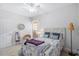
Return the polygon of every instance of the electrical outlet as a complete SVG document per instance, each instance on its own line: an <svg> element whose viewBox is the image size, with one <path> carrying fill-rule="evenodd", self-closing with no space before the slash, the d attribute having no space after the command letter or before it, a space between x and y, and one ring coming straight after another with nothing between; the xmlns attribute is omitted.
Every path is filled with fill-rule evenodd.
<svg viewBox="0 0 79 59"><path fill-rule="evenodd" d="M79 56L79 49L77 49L77 53Z"/></svg>
<svg viewBox="0 0 79 59"><path fill-rule="evenodd" d="M76 50L79 51L79 49Z"/></svg>

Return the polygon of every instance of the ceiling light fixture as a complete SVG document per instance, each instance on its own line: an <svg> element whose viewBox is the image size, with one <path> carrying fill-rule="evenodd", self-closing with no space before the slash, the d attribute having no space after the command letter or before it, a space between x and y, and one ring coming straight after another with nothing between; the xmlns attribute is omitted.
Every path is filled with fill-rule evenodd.
<svg viewBox="0 0 79 59"><path fill-rule="evenodd" d="M40 4L34 3L24 3L26 9L32 13L34 12L38 12L36 11L40 8Z"/></svg>

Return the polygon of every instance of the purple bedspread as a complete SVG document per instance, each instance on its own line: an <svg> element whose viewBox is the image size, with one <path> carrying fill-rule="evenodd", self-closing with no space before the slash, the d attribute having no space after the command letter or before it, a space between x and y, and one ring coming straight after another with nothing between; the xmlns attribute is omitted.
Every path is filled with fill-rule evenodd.
<svg viewBox="0 0 79 59"><path fill-rule="evenodd" d="M29 43L33 44L37 46L44 43L44 41L37 40L33 39L29 40L26 42Z"/></svg>

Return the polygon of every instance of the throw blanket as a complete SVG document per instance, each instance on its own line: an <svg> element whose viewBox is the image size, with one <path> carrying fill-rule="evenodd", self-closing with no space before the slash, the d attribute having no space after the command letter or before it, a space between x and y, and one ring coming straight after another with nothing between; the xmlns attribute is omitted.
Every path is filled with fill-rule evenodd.
<svg viewBox="0 0 79 59"><path fill-rule="evenodd" d="M33 39L29 40L28 40L23 44L27 45L25 44L29 43L37 46L44 43L44 41L37 40Z"/></svg>

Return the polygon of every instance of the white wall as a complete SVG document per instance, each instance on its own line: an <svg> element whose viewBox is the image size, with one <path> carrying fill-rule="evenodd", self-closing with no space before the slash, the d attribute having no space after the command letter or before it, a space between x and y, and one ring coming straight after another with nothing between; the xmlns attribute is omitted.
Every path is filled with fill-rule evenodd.
<svg viewBox="0 0 79 59"><path fill-rule="evenodd" d="M76 32L79 30L77 30L79 26L78 27L79 20L78 22L77 15L78 11L77 8L77 4L74 4L61 8L54 10L51 11L53 12L47 13L45 14L37 17L34 19L39 19L40 21L41 27L46 28L58 28L56 27L60 28L64 28L62 27L67 28L67 24L70 22L73 22L75 25L75 29L73 33L73 47L74 51L78 51L76 50L79 49L79 45L78 47L79 43L78 44L79 40L79 33ZM66 43L65 47L70 48L70 35L68 29L67 29L66 33L67 35L65 43Z"/></svg>
<svg viewBox="0 0 79 59"><path fill-rule="evenodd" d="M24 16L18 15L14 13L9 12L4 10L0 10L0 48L6 47L11 45L12 41L11 43L12 37L13 32L19 31L17 29L17 25L20 24L24 24L25 25L25 29L21 31L20 30L21 35L28 33L31 33L32 29L31 25L31 21L29 20L30 19Z"/></svg>

